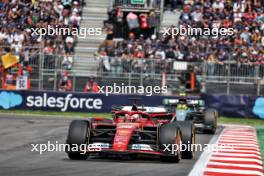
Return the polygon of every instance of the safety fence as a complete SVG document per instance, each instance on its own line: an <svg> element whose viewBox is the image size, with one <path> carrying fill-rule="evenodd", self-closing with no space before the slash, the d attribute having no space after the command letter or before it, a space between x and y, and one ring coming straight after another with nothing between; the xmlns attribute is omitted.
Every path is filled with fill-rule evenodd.
<svg viewBox="0 0 264 176"><path fill-rule="evenodd" d="M89 70L82 70L82 76L79 74L81 70L75 70L73 65L73 70L69 70L69 77L73 83L73 91L81 91L91 76L95 77L97 82L102 85L110 85L113 83L129 85L141 85L145 86L150 84L157 85L166 84L172 92L177 92L179 88L185 81L188 77L187 73L191 71L195 72L197 83L197 88L204 92L223 93L230 93L253 94L260 95L264 93L263 89L264 85L263 77L264 75L264 65L240 64L233 62L218 63L200 62L188 62L168 60L150 59L130 59L107 57L103 57L105 58L97 59L98 63L96 66L96 71L91 73ZM58 57L46 57L43 69L44 80L45 84L43 88L51 90L56 90L56 82L60 79L62 70L64 70L61 63L62 58ZM48 84L47 85L48 80L53 80ZM49 59L55 60L51 63ZM76 60L80 58L76 57L73 59ZM95 60L91 58L88 60Z"/></svg>
<svg viewBox="0 0 264 176"><path fill-rule="evenodd" d="M197 62L178 62L174 60L151 59L128 58L124 59L125 58L109 57L105 57L100 60L98 70L102 73L110 73L115 74L136 73L157 74L165 73L166 74L173 74L180 71L187 71L189 67L200 67L201 63Z"/></svg>
<svg viewBox="0 0 264 176"><path fill-rule="evenodd" d="M234 93L260 95L264 95L264 65L245 64L241 64L234 62L215 63L209 62L188 62L171 60L149 59L141 59L135 58L129 59L108 57L100 58L85 58L87 61L87 68L94 68L91 70L80 70L74 66L81 57L77 56L69 56L51 55L35 53L29 56L29 64L33 67L33 71L31 75L32 89L37 90L57 90L58 83L61 78L64 71L67 70L69 78L73 84L72 91L82 91L88 80L92 77L101 85L110 85L114 83L128 85L140 85L144 86L151 85L167 85L169 89L172 93L178 91L180 86L183 86L189 78L188 77L188 72L194 72L196 76L196 84L198 91L213 93ZM64 63L65 57L71 57L73 60L72 68L66 63Z"/></svg>
<svg viewBox="0 0 264 176"><path fill-rule="evenodd" d="M254 64L243 64L232 62L227 62L225 63L204 63L204 70L203 74L206 85L207 92L218 93L223 93L232 94L236 93L245 94L249 94L264 95L264 65Z"/></svg>

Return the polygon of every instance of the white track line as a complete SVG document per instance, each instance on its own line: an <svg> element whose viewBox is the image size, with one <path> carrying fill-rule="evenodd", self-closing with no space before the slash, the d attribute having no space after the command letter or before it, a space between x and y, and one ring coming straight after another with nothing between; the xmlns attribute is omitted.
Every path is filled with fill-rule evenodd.
<svg viewBox="0 0 264 176"><path fill-rule="evenodd" d="M242 154L236 153L238 154L234 153L219 153L215 152L217 153L213 153L213 155L225 156L230 157L256 157L260 159L261 160L262 159L261 156L254 154Z"/></svg>
<svg viewBox="0 0 264 176"><path fill-rule="evenodd" d="M208 165L213 165L228 166L234 166L239 167L250 168L263 169L263 167L258 165L248 164L234 164L230 163L218 162L208 162Z"/></svg>
<svg viewBox="0 0 264 176"><path fill-rule="evenodd" d="M213 156L209 159L211 160L226 161L239 161L244 162L242 161L251 162L255 162L261 164L262 164L262 161L258 159L243 158L234 158L220 157L215 157Z"/></svg>
<svg viewBox="0 0 264 176"><path fill-rule="evenodd" d="M263 176L263 167L261 155L258 144L257 139L255 128L247 126L225 125L224 129L218 138L213 141L215 141L214 145L218 146L219 148L211 150L211 153L205 152L205 150L189 174L189 176L215 175L214 173L218 175L233 174ZM200 166L200 169L196 168ZM206 164L203 163L206 162Z"/></svg>
<svg viewBox="0 0 264 176"><path fill-rule="evenodd" d="M192 169L188 175L189 176L203 176L204 170L205 169L208 162L212 153L210 150L204 150L202 154L201 154L199 158L196 162ZM220 129L222 130L219 135L214 135L211 139L208 144L212 145L216 143L219 138L224 131L224 129Z"/></svg>
<svg viewBox="0 0 264 176"><path fill-rule="evenodd" d="M242 150L236 150L224 149L221 149L217 150L213 150L213 152L225 152L240 153L244 153L242 152L250 153L259 154L260 156L260 151L258 150L259 151L250 150L252 151Z"/></svg>
<svg viewBox="0 0 264 176"><path fill-rule="evenodd" d="M205 171L206 172L210 172L223 173L224 176L224 173L235 174L245 174L251 176L249 175L259 176L263 176L263 173L258 171L241 170L238 170L224 169L210 168L206 168Z"/></svg>

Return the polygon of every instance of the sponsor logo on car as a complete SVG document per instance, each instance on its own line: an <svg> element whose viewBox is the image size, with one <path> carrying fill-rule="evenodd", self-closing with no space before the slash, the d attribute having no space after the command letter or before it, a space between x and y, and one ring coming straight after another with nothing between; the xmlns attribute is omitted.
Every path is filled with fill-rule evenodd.
<svg viewBox="0 0 264 176"><path fill-rule="evenodd" d="M136 126L134 124L126 123L120 123L122 124L118 124L117 127L120 128L125 128L130 129Z"/></svg>
<svg viewBox="0 0 264 176"><path fill-rule="evenodd" d="M145 144L133 144L131 148L134 150L146 150L153 151L153 150L149 145Z"/></svg>

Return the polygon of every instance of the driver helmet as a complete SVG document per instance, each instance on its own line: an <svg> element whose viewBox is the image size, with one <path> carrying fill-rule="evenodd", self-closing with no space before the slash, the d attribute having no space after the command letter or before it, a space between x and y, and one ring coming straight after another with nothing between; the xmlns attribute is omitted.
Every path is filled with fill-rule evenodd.
<svg viewBox="0 0 264 176"><path fill-rule="evenodd" d="M187 104L187 103L186 99L180 99L178 105L177 106L177 110L184 110L188 109Z"/></svg>

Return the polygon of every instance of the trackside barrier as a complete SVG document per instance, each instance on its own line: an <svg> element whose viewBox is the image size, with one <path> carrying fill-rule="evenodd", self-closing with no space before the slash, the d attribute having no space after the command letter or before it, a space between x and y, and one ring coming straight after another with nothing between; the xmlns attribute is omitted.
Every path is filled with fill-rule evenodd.
<svg viewBox="0 0 264 176"><path fill-rule="evenodd" d="M104 113L110 112L113 105L131 105L136 102L130 99L137 98L141 99L140 105L141 104L148 106L160 106L164 98L176 98L169 96L156 96L134 95L108 94L110 95L106 96L105 94L81 93L77 93L53 92L29 91L0 91L0 109L5 109L36 110L48 111L67 112L106 112ZM192 98L198 98L197 96Z"/></svg>
<svg viewBox="0 0 264 176"><path fill-rule="evenodd" d="M228 117L237 117L252 118L256 117L264 119L264 97L253 96L247 95L236 95L216 94L204 94L203 97L205 100L207 107L217 109L220 114L220 115Z"/></svg>
<svg viewBox="0 0 264 176"><path fill-rule="evenodd" d="M89 113L96 112L101 112L108 113L113 105L130 105L134 103L132 99L141 99L140 104L146 106L161 106L164 99L173 98L180 98L176 96L166 96L152 95L154 96L119 94L110 94L107 96L104 94L82 93L75 93L71 92L67 93L63 92L52 92L30 91L0 91L0 109L39 110L46 111L69 112L85 112ZM264 97L246 96L243 95L239 96L235 95L213 94L203 94L202 97L205 101L206 107L217 109L222 116L232 117L255 118L260 118L264 119ZM198 96L187 97L193 99L199 99Z"/></svg>

